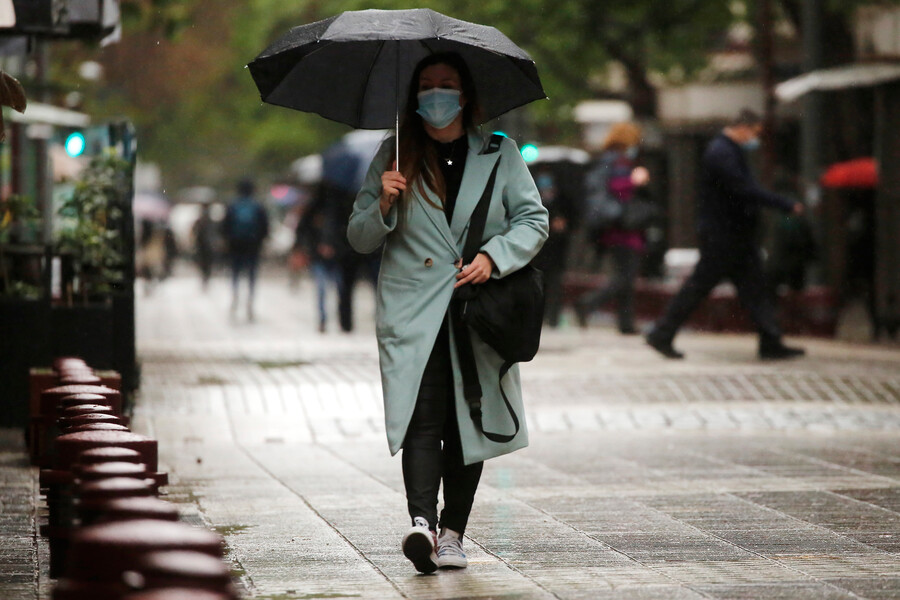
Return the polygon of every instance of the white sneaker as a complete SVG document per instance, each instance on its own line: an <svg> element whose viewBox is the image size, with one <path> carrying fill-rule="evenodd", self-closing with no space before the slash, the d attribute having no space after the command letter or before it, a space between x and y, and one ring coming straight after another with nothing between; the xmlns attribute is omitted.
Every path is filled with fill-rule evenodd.
<svg viewBox="0 0 900 600"><path fill-rule="evenodd" d="M426 574L432 573L438 569L436 550L437 541L435 532L429 529L427 520L422 517L416 517L413 525L404 536L401 543L404 555L411 561L419 572Z"/></svg>
<svg viewBox="0 0 900 600"><path fill-rule="evenodd" d="M443 528L437 542L437 566L440 568L466 568L468 564L466 555L462 548L462 536L458 533L452 530Z"/></svg>

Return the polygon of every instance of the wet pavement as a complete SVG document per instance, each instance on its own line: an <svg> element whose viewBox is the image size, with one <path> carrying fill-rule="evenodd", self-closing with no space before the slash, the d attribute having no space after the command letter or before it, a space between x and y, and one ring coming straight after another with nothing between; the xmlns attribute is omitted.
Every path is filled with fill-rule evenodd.
<svg viewBox="0 0 900 600"><path fill-rule="evenodd" d="M676 341L688 360L668 362L648 349L638 337L620 337L602 318L586 331L566 327L546 333L540 355L521 369L532 445L525 450L487 463L465 542L471 565L466 570L419 577L398 550L407 523L399 457L389 457L383 430L371 287L360 286L355 333L317 333L311 282L304 280L294 291L275 273L262 280L255 323L229 316L228 282L217 278L206 295L191 276L169 280L138 301L138 338L144 378L132 428L160 440L160 469L170 472L169 499L178 503L184 519L223 533L234 572L247 597L281 600L319 598L685 599L704 598L900 598L900 347L844 344L822 340L790 340L807 346L808 357L786 363L757 361L753 336L685 333ZM25 466L16 431L0 432L1 530L0 599L48 597L45 552L34 530L36 473Z"/></svg>

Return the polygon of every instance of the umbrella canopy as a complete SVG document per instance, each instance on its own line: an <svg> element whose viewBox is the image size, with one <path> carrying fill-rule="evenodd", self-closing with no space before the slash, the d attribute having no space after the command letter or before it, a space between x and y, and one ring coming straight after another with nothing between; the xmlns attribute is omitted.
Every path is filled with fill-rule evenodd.
<svg viewBox="0 0 900 600"><path fill-rule="evenodd" d="M827 188L875 188L878 183L878 171L875 159L866 157L833 164L827 168L821 177L821 184Z"/></svg>
<svg viewBox="0 0 900 600"><path fill-rule="evenodd" d="M386 137L386 131L375 131L358 130L348 133L322 153L322 180L355 195L362 186L367 170L379 147Z"/></svg>
<svg viewBox="0 0 900 600"><path fill-rule="evenodd" d="M290 172L300 185L313 185L321 181L322 173L322 157L319 153L302 157L291 163Z"/></svg>
<svg viewBox="0 0 900 600"><path fill-rule="evenodd" d="M401 102L406 98L412 73L420 60L432 53L450 51L460 53L473 75L485 122L514 108L545 97L534 63L529 55L496 29L451 18L429 9L406 10L370 10L346 12L324 20L294 28L272 44L247 66L265 102L317 114L359 129L384 129L394 127Z"/></svg>

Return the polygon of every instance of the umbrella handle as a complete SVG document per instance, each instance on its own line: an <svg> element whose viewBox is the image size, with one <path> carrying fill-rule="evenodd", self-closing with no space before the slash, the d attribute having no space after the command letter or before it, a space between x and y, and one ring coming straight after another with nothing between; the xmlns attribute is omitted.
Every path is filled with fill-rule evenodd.
<svg viewBox="0 0 900 600"><path fill-rule="evenodd" d="M398 172L400 171L399 154L399 120L400 98L400 74L399 51L398 49L395 62L396 70L396 75L395 79L396 83L395 98L395 165Z"/></svg>

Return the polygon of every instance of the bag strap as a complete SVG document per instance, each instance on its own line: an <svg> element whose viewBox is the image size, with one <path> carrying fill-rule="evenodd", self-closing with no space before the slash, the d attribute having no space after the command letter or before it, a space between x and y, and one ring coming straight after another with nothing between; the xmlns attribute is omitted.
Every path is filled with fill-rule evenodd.
<svg viewBox="0 0 900 600"><path fill-rule="evenodd" d="M467 236L462 255L465 264L470 264L474 259L478 253L482 244L483 234L486 224L487 215L498 169L500 160L498 159L493 168L483 193L471 216Z"/></svg>
<svg viewBox="0 0 900 600"><path fill-rule="evenodd" d="M515 427L513 435L500 434L484 431L482 424L481 400L483 393L478 376L477 364L475 360L470 331L461 318L465 305L465 301L456 299L457 308L453 324L457 350L463 382L464 397L469 407L471 417L475 426L487 439L499 443L505 443L514 439L520 428L520 423L502 387L502 380L513 363L505 361L499 372L498 384L503 399ZM469 263L474 259L480 248L491 198L500 161L498 157L478 204L472 214L463 253L464 262ZM502 136L494 134L490 139L485 153L496 152L502 140Z"/></svg>
<svg viewBox="0 0 900 600"><path fill-rule="evenodd" d="M469 227L462 255L465 264L469 264L475 257L480 249L488 211L500 160L499 156L495 163L480 199L470 218ZM492 154L498 151L503 137L497 134L492 134L483 154Z"/></svg>

